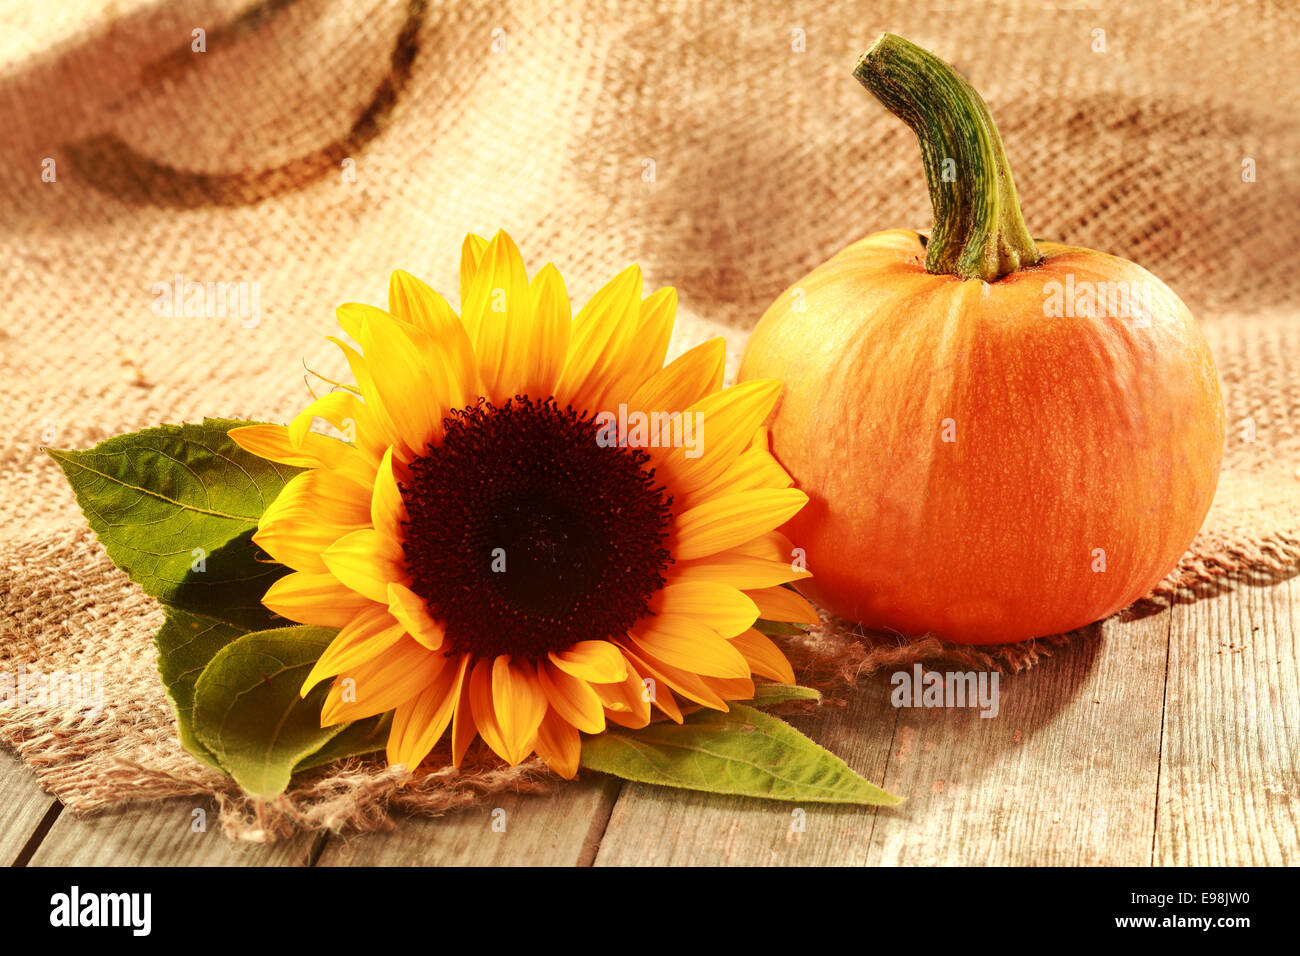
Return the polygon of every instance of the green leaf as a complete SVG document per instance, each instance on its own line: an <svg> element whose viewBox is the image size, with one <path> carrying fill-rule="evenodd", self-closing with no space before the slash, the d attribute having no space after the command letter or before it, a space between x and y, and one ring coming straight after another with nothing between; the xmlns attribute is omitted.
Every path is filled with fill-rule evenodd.
<svg viewBox="0 0 1300 956"><path fill-rule="evenodd" d="M249 795L271 797L285 791L294 769L344 731L344 725L321 728L320 713L330 682L323 682L302 699L298 691L310 670L337 632L334 628L298 626L247 633L218 651L198 679L195 690L192 716L194 736Z"/></svg>
<svg viewBox="0 0 1300 956"><path fill-rule="evenodd" d="M782 721L750 707L732 703L728 714L704 709L688 717L683 725L663 721L636 731L610 731L583 739L581 762L584 767L634 781L656 785L797 802L845 803L889 806L902 801L856 774L847 764Z"/></svg>
<svg viewBox="0 0 1300 956"><path fill-rule="evenodd" d="M768 636L790 636L806 634L807 626L791 622L783 622L759 620L753 626L758 631Z"/></svg>
<svg viewBox="0 0 1300 956"><path fill-rule="evenodd" d="M820 702L822 698L821 693L813 688L796 685L790 685L779 683L756 683L755 688L755 693L750 702L754 707L764 707L795 700Z"/></svg>
<svg viewBox="0 0 1300 956"><path fill-rule="evenodd" d="M159 671L176 715L180 739L187 750L209 765L224 772L221 762L196 736L193 729L193 710L196 685L201 674L217 652L249 632L233 625L174 608L167 608L165 621L155 638L159 653ZM318 750L299 761L293 768L293 773L328 764L344 758L384 750L392 715L386 714L345 725Z"/></svg>
<svg viewBox="0 0 1300 956"><path fill-rule="evenodd" d="M345 730L329 741L318 751L299 762L294 768L294 773L321 766L353 756L359 756L385 750L392 719L392 711L375 717L353 722L347 725Z"/></svg>
<svg viewBox="0 0 1300 956"><path fill-rule="evenodd" d="M186 749L205 763L217 769L222 769L219 761L194 735L192 721L195 687L201 673L217 652L248 631L218 620L169 607L165 611L165 621L154 638L158 653L158 670L177 718L179 736Z"/></svg>
<svg viewBox="0 0 1300 956"><path fill-rule="evenodd" d="M271 627L277 619L261 605L261 598L271 583L289 570L265 559L251 541L260 516L299 469L267 461L240 449L227 435L227 430L250 422L208 419L201 424L167 425L111 438L86 451L46 450L64 472L83 512L113 561L149 594L166 604L248 629Z"/></svg>

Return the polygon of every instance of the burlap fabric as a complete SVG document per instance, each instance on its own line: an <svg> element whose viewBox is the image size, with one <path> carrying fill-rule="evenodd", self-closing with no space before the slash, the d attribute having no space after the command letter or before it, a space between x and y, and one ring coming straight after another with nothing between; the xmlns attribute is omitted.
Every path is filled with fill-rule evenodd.
<svg viewBox="0 0 1300 956"><path fill-rule="evenodd" d="M884 28L898 32L954 61L985 94L1000 124L1032 232L1136 259L1174 286L1201 320L1223 375L1230 431L1219 495L1201 537L1162 591L1229 573L1291 574L1300 556L1300 339L1294 285L1300 258L1300 136L1291 114L1300 57L1300 15L1290 2L1042 11L1035 5L675 3L444 3L421 0L181 0L47 3L29 0L0 12L0 267L7 308L0 329L0 503L0 670L103 672L105 707L97 717L36 705L0 707L0 734L71 809L88 810L131 799L213 793L232 834L266 839L295 826L379 826L395 807L437 812L505 787L547 786L552 780L535 765L510 771L489 760L464 773L441 771L400 787L397 775L367 762L314 774L274 807L253 807L181 750L157 675L151 637L162 615L105 557L43 445L83 448L121 431L212 415L286 421L306 400L302 364L330 375L345 369L324 338L339 301L384 302L388 272L402 266L454 296L462 234L508 229L534 267L553 259L580 300L629 261L641 262L649 285L676 285L681 297L675 352L720 332L729 338L733 371L747 331L782 288L865 232L930 221L917 150L911 135L850 78L857 55ZM804 678L833 688L883 665L944 656L981 666L1024 667L1063 639L975 652L883 638L862 642L836 621L793 648ZM158 316L153 286L180 275L185 281L257 283L260 316L252 328L235 317Z"/></svg>

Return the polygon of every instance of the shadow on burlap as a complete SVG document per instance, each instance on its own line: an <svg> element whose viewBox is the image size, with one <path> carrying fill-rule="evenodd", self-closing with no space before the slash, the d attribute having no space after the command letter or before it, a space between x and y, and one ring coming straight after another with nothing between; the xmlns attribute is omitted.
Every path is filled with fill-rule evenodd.
<svg viewBox="0 0 1300 956"><path fill-rule="evenodd" d="M1300 178L1300 139L1287 106L1300 76L1300 13L1284 3L1238 4L1176 15L1108 10L1023 11L1008 2L929 10L918 3L812 4L793 12L758 4L623 3L607 12L564 4L298 0L74 1L65 17L47 18L34 0L0 13L0 271L9 307L1 331L0 503L0 669L104 673L104 711L93 718L43 707L0 708L0 734L70 808L88 811L131 800L191 794L216 797L229 834L267 840L299 828L387 826L392 811L442 812L502 789L543 789L559 782L534 763L510 770L487 758L461 772L439 770L412 780L367 760L306 774L279 803L259 808L181 749L159 679L151 637L162 615L106 558L41 444L81 448L123 431L211 415L285 421L306 401L302 363L332 377L346 369L325 341L339 301L384 302L388 272L402 267L453 293L463 233L510 230L533 267L555 260L579 302L630 260L642 263L649 287L674 284L682 297L674 353L716 334L727 335L732 370L747 332L774 296L833 252L872 230L928 223L928 202L915 143L848 75L857 56L881 29L896 31L952 60L985 94L1000 124L1033 234L1122 254L1161 275L1197 313L1220 368L1230 424L1223 476L1206 528L1146 607L1255 579L1291 576L1300 562L1300 340L1294 278L1300 265L1300 210L1288 188ZM1016 671L1071 648L1068 636L982 650L861 633L831 620L789 648L802 679L836 695L880 668L929 661ZM198 282L257 282L260 322L156 316L152 286L179 276ZM206 29L206 53L191 51L194 28ZM1242 182L1244 160L1255 161L1256 182ZM54 183L40 179L45 158L58 171Z"/></svg>

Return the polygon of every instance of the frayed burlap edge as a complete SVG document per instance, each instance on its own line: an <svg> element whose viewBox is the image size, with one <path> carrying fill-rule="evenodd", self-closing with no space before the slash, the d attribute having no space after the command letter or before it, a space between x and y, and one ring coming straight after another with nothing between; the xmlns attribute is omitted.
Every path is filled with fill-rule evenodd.
<svg viewBox="0 0 1300 956"><path fill-rule="evenodd" d="M287 792L271 800L248 796L226 775L204 767L186 753L180 758L186 765L178 771L146 766L120 755L87 756L88 739L72 721L52 727L49 713L28 708L17 710L0 730L0 736L32 768L39 784L75 812L88 814L126 804L191 796L209 799L217 804L220 830L233 841L271 843L301 831L332 832L392 829L398 814L438 815L475 804L486 796L502 792L541 793L562 782L535 758L513 768L490 762L492 757L479 753L466 768L456 769L448 765L412 774L403 767L386 767L378 757L353 758L299 775ZM29 736L13 732L24 721L29 728L45 727Z"/></svg>

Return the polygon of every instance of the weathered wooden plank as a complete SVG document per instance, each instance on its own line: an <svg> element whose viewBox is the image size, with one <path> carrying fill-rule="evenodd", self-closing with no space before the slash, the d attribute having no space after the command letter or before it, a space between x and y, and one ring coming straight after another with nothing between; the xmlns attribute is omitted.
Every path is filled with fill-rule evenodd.
<svg viewBox="0 0 1300 956"><path fill-rule="evenodd" d="M0 805L5 809L0 815L0 859L6 866L19 862L24 850L48 814L52 814L58 802L39 787L31 770L13 753L7 750L0 754Z"/></svg>
<svg viewBox="0 0 1300 956"><path fill-rule="evenodd" d="M1194 602L1177 604L1172 613L1171 648L1154 860L1159 865L1271 865L1300 863L1300 577L1269 587L1239 584L1229 593L1210 596L1210 589L1201 587Z"/></svg>
<svg viewBox="0 0 1300 956"><path fill-rule="evenodd" d="M596 865L791 865L858 864L866 861L876 808L785 803L627 784L615 806L595 860ZM865 691L851 695L843 707L825 706L814 716L791 719L791 723L824 744L865 777L878 782L883 775L897 712L888 704L888 687L876 678ZM897 809L884 809L881 816L896 813Z"/></svg>
<svg viewBox="0 0 1300 956"><path fill-rule="evenodd" d="M901 807L885 810L789 805L643 787L590 777L543 797L511 795L438 819L406 818L391 832L329 838L321 864L566 864L901 863L1172 864L1295 863L1300 842L1300 670L1300 578L1270 588L1244 586L1140 619L1107 622L1029 673L1002 679L999 716L983 720L972 709L894 710L888 675L879 675L841 707L794 721L866 775L910 799ZM216 830L214 809L190 799L134 806L91 817L61 812L31 858L31 865L303 864L320 841L308 835L270 847L233 844ZM0 827L0 849L12 863L54 804L12 754L0 764L0 797L8 807ZM193 832L193 809L207 810L209 831Z"/></svg>
<svg viewBox="0 0 1300 956"><path fill-rule="evenodd" d="M809 864L1148 863L1152 842L1168 613L1104 624L1077 634L1073 643L1030 672L1001 679L999 716L981 719L977 709L893 709L889 674L876 675L839 713L826 713L802 728L869 778L908 798L903 806L884 810L804 806L804 833L792 832L790 806L637 786L627 786L615 807L596 864Z"/></svg>
<svg viewBox="0 0 1300 956"><path fill-rule="evenodd" d="M299 866L308 864L320 837L306 833L271 845L236 843L220 832L215 805L195 797L136 804L95 814L76 814L65 809L56 820L30 860L31 866L175 866ZM197 810L202 810L205 831L196 830Z"/></svg>
<svg viewBox="0 0 1300 956"><path fill-rule="evenodd" d="M1001 678L999 715L985 719L969 708L902 709L884 786L909 799L898 812L878 819L869 861L876 864L941 865L1146 865L1152 844L1169 619L1168 611L1128 620L1114 619L1076 632L1070 644L1030 671Z"/></svg>
<svg viewBox="0 0 1300 956"><path fill-rule="evenodd" d="M392 866L451 865L471 866L550 865L585 865L590 863L619 788L619 781L591 774L544 795L500 794L477 806L433 818L403 817L391 831L330 837L316 865L327 866L385 865Z"/></svg>

